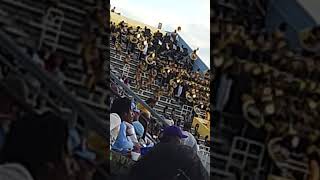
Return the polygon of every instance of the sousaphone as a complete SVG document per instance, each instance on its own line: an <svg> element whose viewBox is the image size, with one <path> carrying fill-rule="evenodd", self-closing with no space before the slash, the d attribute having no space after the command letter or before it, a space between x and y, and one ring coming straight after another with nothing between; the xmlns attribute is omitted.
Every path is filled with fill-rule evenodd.
<svg viewBox="0 0 320 180"><path fill-rule="evenodd" d="M148 55L147 54L146 60L145 58L146 63L150 65L155 64L155 59L156 57L154 52L152 53Z"/></svg>
<svg viewBox="0 0 320 180"><path fill-rule="evenodd" d="M130 35L129 38L130 42L134 44L137 44L138 42L138 38L133 35Z"/></svg>

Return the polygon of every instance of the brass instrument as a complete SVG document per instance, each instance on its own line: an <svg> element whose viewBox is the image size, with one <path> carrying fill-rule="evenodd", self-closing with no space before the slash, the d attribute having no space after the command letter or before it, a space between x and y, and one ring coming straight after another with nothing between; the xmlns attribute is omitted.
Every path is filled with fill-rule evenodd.
<svg viewBox="0 0 320 180"><path fill-rule="evenodd" d="M134 35L130 35L129 38L130 42L134 44L137 44L138 42L138 37L137 39Z"/></svg>
<svg viewBox="0 0 320 180"><path fill-rule="evenodd" d="M147 40L144 36L140 36L139 40L143 42Z"/></svg>
<svg viewBox="0 0 320 180"><path fill-rule="evenodd" d="M152 76L155 77L157 76L157 70L154 69L151 73Z"/></svg>
<svg viewBox="0 0 320 180"><path fill-rule="evenodd" d="M119 41L116 41L115 47L116 49L120 49L121 47L121 45Z"/></svg>
<svg viewBox="0 0 320 180"><path fill-rule="evenodd" d="M141 51L143 51L145 47L140 41L137 45L138 49Z"/></svg>
<svg viewBox="0 0 320 180"><path fill-rule="evenodd" d="M196 53L192 52L190 56L191 59L195 61L198 57Z"/></svg>
<svg viewBox="0 0 320 180"><path fill-rule="evenodd" d="M176 84L175 79L171 79L169 83L172 87L176 88L177 86L177 82Z"/></svg>
<svg viewBox="0 0 320 180"><path fill-rule="evenodd" d="M190 92L186 92L186 98L189 102L193 102L193 99L191 95L190 96Z"/></svg>
<svg viewBox="0 0 320 180"><path fill-rule="evenodd" d="M145 62L146 60L146 63L150 65L155 64L155 53L154 52L152 53L147 56Z"/></svg>
<svg viewBox="0 0 320 180"><path fill-rule="evenodd" d="M198 47L197 49L192 52L190 56L190 57L192 60L196 60L198 57L198 55L196 54L199 49Z"/></svg>
<svg viewBox="0 0 320 180"><path fill-rule="evenodd" d="M142 69L143 71L147 71L147 64L144 62L142 62Z"/></svg>
<svg viewBox="0 0 320 180"><path fill-rule="evenodd" d="M193 109L197 116L198 115L200 118L201 116L201 111L197 104L193 106Z"/></svg>
<svg viewBox="0 0 320 180"><path fill-rule="evenodd" d="M170 67L164 67L163 69L162 67L161 73L164 75L168 75L169 72L170 74L171 69L170 71Z"/></svg>
<svg viewBox="0 0 320 180"><path fill-rule="evenodd" d="M254 127L259 128L263 126L265 121L264 122L264 117L257 107L256 108L256 103L252 97L248 96L243 96L242 99L244 102L242 106L242 111L243 109L245 119L247 119Z"/></svg>

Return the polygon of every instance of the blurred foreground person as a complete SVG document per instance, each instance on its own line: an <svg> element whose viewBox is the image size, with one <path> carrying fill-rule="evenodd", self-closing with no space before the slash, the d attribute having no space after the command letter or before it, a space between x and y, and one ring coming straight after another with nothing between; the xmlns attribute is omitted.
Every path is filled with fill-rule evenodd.
<svg viewBox="0 0 320 180"><path fill-rule="evenodd" d="M36 115L31 115L14 122L11 127L11 130L8 135L1 154L0 177L1 180L40 180L44 179L49 180L57 180L70 179L71 173L68 159L67 146L67 123L63 120L54 114L47 112L40 116Z"/></svg>
<svg viewBox="0 0 320 180"><path fill-rule="evenodd" d="M133 166L128 175L128 179L133 180L190 180L209 180L209 174L204 167L201 162L197 154L193 149L188 146L182 145L178 145L171 143L160 143L153 148L150 152L141 159Z"/></svg>
<svg viewBox="0 0 320 180"><path fill-rule="evenodd" d="M22 105L24 108L29 106L24 102L26 102L27 92L28 90L24 82L17 77L11 74L8 75L8 76L0 81L1 86L0 89L0 150L1 150L5 141L6 137L10 130L11 123L18 119L19 115L22 111ZM21 103L25 103L26 104L21 104Z"/></svg>
<svg viewBox="0 0 320 180"><path fill-rule="evenodd" d="M183 139L188 138L188 136L184 134L180 128L180 127L173 125L175 126L169 126L165 128L160 137L160 143L171 143L179 145L183 143Z"/></svg>
<svg viewBox="0 0 320 180"><path fill-rule="evenodd" d="M125 154L129 152L134 148L140 148L134 128L132 124L133 118L133 112L131 100L128 98L118 98L120 99L116 99L112 105L111 112L112 118L113 116L118 117L118 119L116 123L118 125L112 129L117 129L118 134L115 139L115 141L112 145L112 149L114 150ZM119 120L120 118L121 122L120 124ZM111 128L111 132L113 133L113 131ZM114 126L113 124L112 127Z"/></svg>
<svg viewBox="0 0 320 180"><path fill-rule="evenodd" d="M189 137L183 139L182 142L185 145L189 146L196 152L200 151L199 150L198 143L197 145L197 140L195 138L189 131L191 128L191 124L186 123L183 129L183 133Z"/></svg>

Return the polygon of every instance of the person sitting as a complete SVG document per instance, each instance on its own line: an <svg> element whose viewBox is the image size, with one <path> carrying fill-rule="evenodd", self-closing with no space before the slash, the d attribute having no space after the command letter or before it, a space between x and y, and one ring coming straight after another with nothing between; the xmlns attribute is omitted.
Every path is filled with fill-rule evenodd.
<svg viewBox="0 0 320 180"><path fill-rule="evenodd" d="M122 153L126 153L130 152L133 148L135 145L135 147L139 147L139 145L136 139L136 137L134 129L131 123L132 123L133 115L132 108L132 104L130 99L126 97L122 98L121 98L114 100L113 105L112 103L111 113L115 113L120 117L121 121L120 127L119 128L119 132L113 145L112 144L112 149L118 151Z"/></svg>

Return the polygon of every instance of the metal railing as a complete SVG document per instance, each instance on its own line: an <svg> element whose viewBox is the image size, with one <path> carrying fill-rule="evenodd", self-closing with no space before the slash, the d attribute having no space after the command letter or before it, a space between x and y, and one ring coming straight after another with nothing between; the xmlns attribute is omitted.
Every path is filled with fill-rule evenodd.
<svg viewBox="0 0 320 180"><path fill-rule="evenodd" d="M165 121L163 117L162 117L156 112L137 95L126 85L118 79L118 77L111 72L110 73L110 77L116 84L120 86L126 91L128 95L132 96L135 100L141 104L150 112L153 117L155 117L156 121L161 125L165 126L169 126L169 124Z"/></svg>

